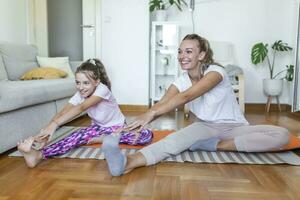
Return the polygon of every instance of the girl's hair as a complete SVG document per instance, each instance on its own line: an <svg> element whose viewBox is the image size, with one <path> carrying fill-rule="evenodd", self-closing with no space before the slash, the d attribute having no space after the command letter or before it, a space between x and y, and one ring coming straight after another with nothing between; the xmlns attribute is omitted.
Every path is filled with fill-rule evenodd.
<svg viewBox="0 0 300 200"><path fill-rule="evenodd" d="M88 59L88 60L82 63L77 69L75 73L82 73L86 75L89 79L98 80L99 80L111 90L111 83L108 77L104 66L100 60L98 59Z"/></svg>
<svg viewBox="0 0 300 200"><path fill-rule="evenodd" d="M223 67L221 64L215 62L213 58L213 52L207 39L196 34L188 34L182 39L185 40L194 40L198 41L198 46L200 50L200 52L204 51L205 52L205 56L203 60L201 61L204 67L203 70L204 71L211 65L213 64L216 65Z"/></svg>

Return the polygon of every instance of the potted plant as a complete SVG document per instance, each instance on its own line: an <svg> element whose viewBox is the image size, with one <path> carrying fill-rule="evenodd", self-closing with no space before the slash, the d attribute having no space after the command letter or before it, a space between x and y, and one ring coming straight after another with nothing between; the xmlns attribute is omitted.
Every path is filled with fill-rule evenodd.
<svg viewBox="0 0 300 200"><path fill-rule="evenodd" d="M149 3L149 8L150 12L156 12L156 20L159 21L165 21L167 16L166 14L166 10L172 6L175 5L180 11L184 10L182 8L183 5L187 6L187 3L183 0L150 0Z"/></svg>
<svg viewBox="0 0 300 200"><path fill-rule="evenodd" d="M260 43L256 43L252 48L251 55L251 59L252 63L256 65L265 61L266 58L267 62L267 63L269 71L269 78L263 80L263 88L266 95L271 96L275 96L279 95L282 91L283 83L283 79L286 79L288 81L293 81L294 67L293 65L286 65L286 69L283 70L275 74L274 68L275 66L275 59L278 52L284 52L291 51L292 47L288 46L288 44L281 41L282 40L278 40L273 43L271 47L272 51L272 61L270 58L268 54L269 50L268 49L268 44L265 44L261 42ZM282 76L284 73L285 72L285 76Z"/></svg>

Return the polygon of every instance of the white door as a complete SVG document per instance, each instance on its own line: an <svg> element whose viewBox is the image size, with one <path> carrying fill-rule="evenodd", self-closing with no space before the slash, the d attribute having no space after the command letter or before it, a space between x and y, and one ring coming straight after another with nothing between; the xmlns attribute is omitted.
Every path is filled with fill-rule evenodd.
<svg viewBox="0 0 300 200"><path fill-rule="evenodd" d="M90 58L101 58L101 30L100 32L101 23L100 25L101 19L101 8L100 6L101 0L82 0L82 26L81 24L83 35L83 60L86 60Z"/></svg>

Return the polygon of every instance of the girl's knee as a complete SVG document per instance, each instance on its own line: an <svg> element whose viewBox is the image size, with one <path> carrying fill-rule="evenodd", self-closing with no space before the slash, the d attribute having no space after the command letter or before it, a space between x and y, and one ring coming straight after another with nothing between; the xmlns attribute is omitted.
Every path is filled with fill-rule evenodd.
<svg viewBox="0 0 300 200"><path fill-rule="evenodd" d="M153 137L153 132L151 130L147 129L143 129L139 134L137 139L134 143L134 145L144 145L148 144L152 141Z"/></svg>

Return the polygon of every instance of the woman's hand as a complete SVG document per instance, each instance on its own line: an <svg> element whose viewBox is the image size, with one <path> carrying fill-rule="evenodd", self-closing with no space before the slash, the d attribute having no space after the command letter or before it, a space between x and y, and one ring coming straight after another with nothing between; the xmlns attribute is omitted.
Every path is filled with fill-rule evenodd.
<svg viewBox="0 0 300 200"><path fill-rule="evenodd" d="M41 129L40 133L36 136L35 135L34 140L40 143L44 143L41 145L44 146L51 140L53 134L58 127L57 123L53 122L52 122L45 127L46 128Z"/></svg>
<svg viewBox="0 0 300 200"><path fill-rule="evenodd" d="M138 128L137 132L141 131L144 127L146 125L151 122L154 118L155 116L155 112L153 111L149 111L139 116L132 122L126 127L126 130L133 130Z"/></svg>

